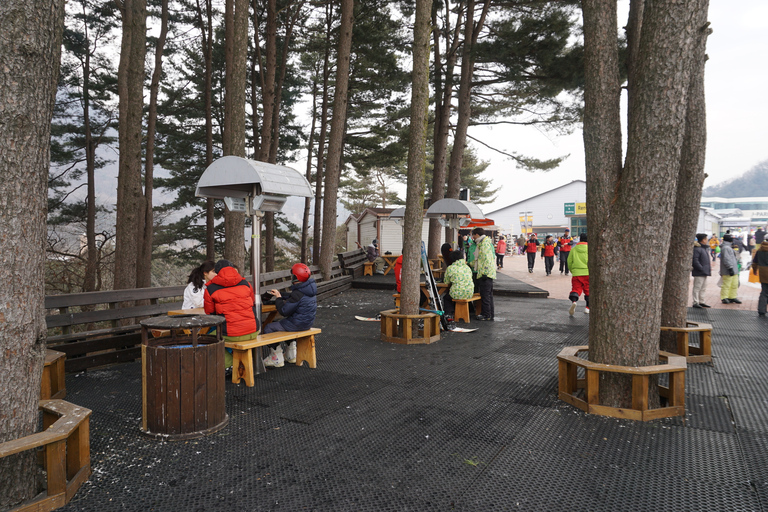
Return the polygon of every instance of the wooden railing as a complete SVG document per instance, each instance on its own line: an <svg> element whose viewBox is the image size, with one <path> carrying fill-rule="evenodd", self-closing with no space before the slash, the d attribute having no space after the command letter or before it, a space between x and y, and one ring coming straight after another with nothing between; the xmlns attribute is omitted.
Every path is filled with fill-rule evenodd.
<svg viewBox="0 0 768 512"><path fill-rule="evenodd" d="M184 286L107 291L49 296L45 298L46 320L48 329L47 346L66 354L65 370L71 372L104 365L135 360L141 357L140 345L141 341L139 321L148 317L167 314L168 310L181 309ZM318 282L318 299L339 293L351 286L352 277L344 275L339 262L334 260L330 279L323 279L318 266L310 266L313 277ZM260 274L259 294L273 288L284 289L290 286L290 270Z"/></svg>
<svg viewBox="0 0 768 512"><path fill-rule="evenodd" d="M29 436L0 444L0 458L39 448L43 449L42 461L47 475L47 488L45 492L13 509L15 511L52 511L67 504L91 474L89 436L89 418L92 411L61 400L41 400L38 405L43 414L43 431Z"/></svg>

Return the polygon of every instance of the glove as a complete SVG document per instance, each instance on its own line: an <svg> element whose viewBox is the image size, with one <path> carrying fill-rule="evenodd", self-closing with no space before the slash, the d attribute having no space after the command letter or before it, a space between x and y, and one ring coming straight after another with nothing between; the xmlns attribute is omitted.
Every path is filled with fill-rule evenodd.
<svg viewBox="0 0 768 512"><path fill-rule="evenodd" d="M730 276L734 276L735 274L734 270L732 269L728 269L729 274Z"/></svg>

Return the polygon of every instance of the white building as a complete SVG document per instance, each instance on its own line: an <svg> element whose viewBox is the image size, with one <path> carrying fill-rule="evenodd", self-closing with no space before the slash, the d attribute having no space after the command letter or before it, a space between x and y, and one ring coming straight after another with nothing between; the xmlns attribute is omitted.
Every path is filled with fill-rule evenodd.
<svg viewBox="0 0 768 512"><path fill-rule="evenodd" d="M352 250L357 248L357 241L364 248L368 246L375 237L379 242L379 250L381 254L388 252L395 254L401 254L403 241L403 227L394 219L389 218L390 213L395 209L389 208L367 208L358 216L350 215L345 222L346 232L346 250ZM424 218L422 228L422 239L426 244L428 240L429 226L429 219ZM444 230L441 229L441 245L444 240Z"/></svg>
<svg viewBox="0 0 768 512"><path fill-rule="evenodd" d="M546 234L559 235L568 227L574 235L587 231L586 226L586 182L582 180L575 180L570 183L531 197L487 214L505 234L518 234L530 232L535 232L541 237Z"/></svg>

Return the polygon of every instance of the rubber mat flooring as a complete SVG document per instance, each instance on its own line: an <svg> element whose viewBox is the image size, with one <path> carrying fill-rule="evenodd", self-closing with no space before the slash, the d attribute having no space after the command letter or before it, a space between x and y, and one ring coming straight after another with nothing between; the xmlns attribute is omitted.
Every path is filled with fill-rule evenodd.
<svg viewBox="0 0 768 512"><path fill-rule="evenodd" d="M691 310L689 319L712 322L714 363L690 365L686 377L686 417L642 423L587 415L557 399L557 353L565 346L587 344L588 315L567 316L568 301L496 297L496 322L473 322L474 333L444 333L441 340L430 345L396 345L380 342L379 323L355 321L354 315L369 317L392 306L390 292L354 289L324 300L318 308L317 369L287 365L256 376L256 386L226 384L228 427L204 438L170 443L141 435L141 366L136 362L67 376L67 400L91 409L91 477L63 511L230 511L237 510L404 511L565 510L604 511L713 510L768 510L768 323L749 311Z"/></svg>

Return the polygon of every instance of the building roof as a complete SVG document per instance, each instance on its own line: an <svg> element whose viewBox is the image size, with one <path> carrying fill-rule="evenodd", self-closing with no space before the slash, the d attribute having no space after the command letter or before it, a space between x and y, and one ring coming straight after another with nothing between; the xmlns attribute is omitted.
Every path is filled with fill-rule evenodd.
<svg viewBox="0 0 768 512"><path fill-rule="evenodd" d="M576 183L583 183L585 186L586 184L585 180L573 180L570 182L565 184L546 191L516 202L493 211L486 214L486 215L490 216L495 213L500 211L530 200L535 198Z"/></svg>

